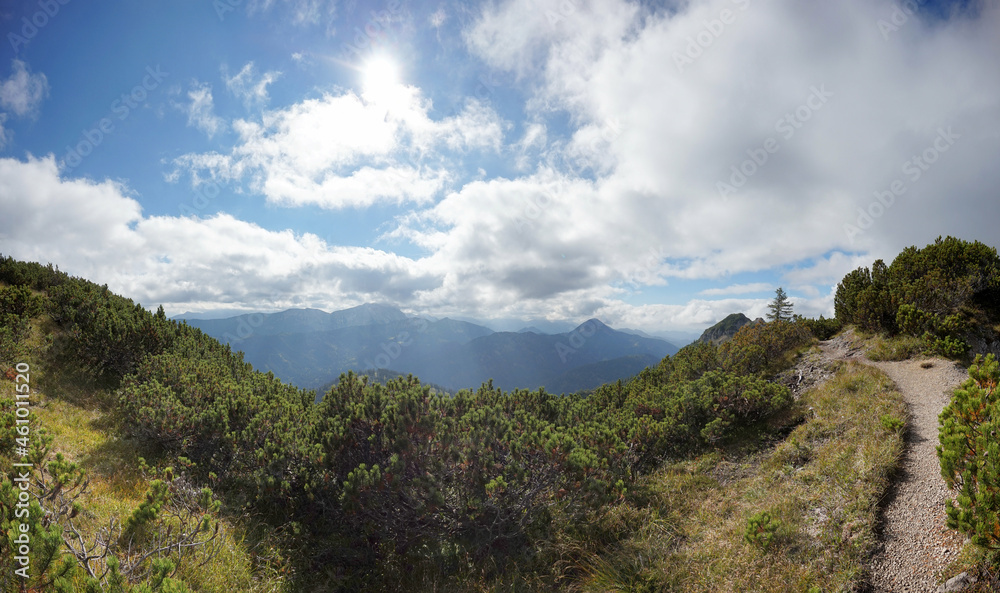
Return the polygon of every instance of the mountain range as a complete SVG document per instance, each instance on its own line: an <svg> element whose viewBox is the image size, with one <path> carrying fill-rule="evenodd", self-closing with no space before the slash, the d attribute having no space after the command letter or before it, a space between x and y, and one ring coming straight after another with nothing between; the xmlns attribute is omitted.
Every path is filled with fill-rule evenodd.
<svg viewBox="0 0 1000 593"><path fill-rule="evenodd" d="M437 320L408 316L394 306L367 304L331 313L313 309L296 309L270 314L252 314L213 320L179 317L189 324L245 353L245 359L263 372L271 371L282 380L307 389L321 389L336 381L340 374L352 370L358 372L380 369L417 376L423 381L450 389L475 388L488 381L503 389L544 387L554 393L583 391L633 375L679 349L673 344L661 339L616 330L593 318L567 332L547 334L531 326L516 332L496 332L479 324L445 318Z"/></svg>

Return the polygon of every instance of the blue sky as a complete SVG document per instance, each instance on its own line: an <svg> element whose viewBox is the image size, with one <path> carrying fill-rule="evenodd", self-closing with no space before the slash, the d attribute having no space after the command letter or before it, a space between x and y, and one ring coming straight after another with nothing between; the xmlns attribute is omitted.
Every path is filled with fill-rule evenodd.
<svg viewBox="0 0 1000 593"><path fill-rule="evenodd" d="M997 245L1000 120L1000 77L994 64L1000 49L997 2L818 2L718 0L650 4L617 0L510 0L481 3L382 1L368 3L315 0L33 1L0 3L0 253L57 265L168 313L273 310L306 306L332 310L367 302L388 302L413 313L491 320L603 320L617 327L696 331L735 311L761 316L776 286L784 286L804 315L832 314L832 290L846 271L949 234Z"/></svg>

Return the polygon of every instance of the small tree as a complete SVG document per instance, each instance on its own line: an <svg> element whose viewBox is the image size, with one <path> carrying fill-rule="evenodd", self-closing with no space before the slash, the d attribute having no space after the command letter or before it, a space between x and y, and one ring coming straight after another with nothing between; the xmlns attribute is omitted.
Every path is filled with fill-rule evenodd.
<svg viewBox="0 0 1000 593"><path fill-rule="evenodd" d="M768 305L769 311L767 315L768 321L790 321L792 318L792 313L793 303L789 302L786 292L780 286L776 291L775 299Z"/></svg>
<svg viewBox="0 0 1000 593"><path fill-rule="evenodd" d="M969 369L969 378L954 394L951 401L940 416L938 455L943 478L957 497L945 507L948 526L966 533L975 544L1000 553L1000 458L1000 445L996 437L1000 415L1000 400L997 389L1000 378L1000 366L991 353L985 360L977 356L975 363Z"/></svg>

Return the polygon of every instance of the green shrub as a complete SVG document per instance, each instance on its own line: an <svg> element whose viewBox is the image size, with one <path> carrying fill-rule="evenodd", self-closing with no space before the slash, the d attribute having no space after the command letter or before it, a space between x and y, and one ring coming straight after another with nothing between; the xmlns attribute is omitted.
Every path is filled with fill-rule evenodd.
<svg viewBox="0 0 1000 593"><path fill-rule="evenodd" d="M777 321L768 323L744 325L731 339L719 346L718 357L722 368L729 372L741 375L751 375L778 371L788 355L796 348L809 342L812 336L806 326L800 323L785 321Z"/></svg>
<svg viewBox="0 0 1000 593"><path fill-rule="evenodd" d="M720 368L718 349L715 345L707 342L696 342L683 348L671 358L669 357L664 360L670 363L672 372L666 379L675 382L690 381L698 379L708 371L716 370Z"/></svg>
<svg viewBox="0 0 1000 593"><path fill-rule="evenodd" d="M1000 367L992 354L984 360L978 357L969 370L969 379L956 391L940 417L939 445L937 451L940 461L942 474L949 488L956 492L956 500L946 506L948 526L966 533L975 544L995 551L1000 549L1000 440L996 435L1000 425L1000 395L996 389L1000 378Z"/></svg>
<svg viewBox="0 0 1000 593"><path fill-rule="evenodd" d="M23 286L40 290L45 290L58 285L68 280L68 276L50 264L46 266L36 263L18 261L10 257L0 256L0 281L15 286Z"/></svg>
<svg viewBox="0 0 1000 593"><path fill-rule="evenodd" d="M888 414L880 416L880 422L884 429L890 432L900 432L905 426L905 421L897 417Z"/></svg>
<svg viewBox="0 0 1000 593"><path fill-rule="evenodd" d="M838 285L835 297L836 318L846 324L854 324L866 331L893 334L898 332L919 337L926 337L927 347L943 355L955 358L963 356L968 349L966 337L972 329L966 313L984 308L992 314L1000 313L1000 258L995 249L978 242L968 242L948 237L920 249L909 247L901 252L888 268L880 259L870 269L860 268L846 275Z"/></svg>
<svg viewBox="0 0 1000 593"><path fill-rule="evenodd" d="M780 527L780 522L773 520L768 512L764 511L755 514L748 519L746 528L744 532L744 541L753 546L758 547L764 550L768 549L774 538L776 532Z"/></svg>
<svg viewBox="0 0 1000 593"><path fill-rule="evenodd" d="M924 340L931 350L947 358L960 359L970 350L971 346L962 339L950 336L938 337L928 332L924 336Z"/></svg>
<svg viewBox="0 0 1000 593"><path fill-rule="evenodd" d="M53 319L69 332L68 351L95 376L113 386L117 386L123 377L132 372L144 358L161 353L169 347L179 325L167 319L161 306L154 316L140 305L110 292L107 287L80 280L70 280L50 290Z"/></svg>
<svg viewBox="0 0 1000 593"><path fill-rule="evenodd" d="M821 315L818 319L802 318L800 317L795 320L802 324L811 332L813 336L820 340L828 340L838 333L842 329L843 324L839 319L835 318L826 319Z"/></svg>
<svg viewBox="0 0 1000 593"><path fill-rule="evenodd" d="M22 351L22 342L29 332L31 319L41 313L43 309L43 300L32 293L31 289L25 286L0 287L0 362L15 362L16 358L20 356Z"/></svg>
<svg viewBox="0 0 1000 593"><path fill-rule="evenodd" d="M895 332L896 304L890 289L889 279L890 273L883 260L877 260L870 269L863 267L850 273L839 283L835 296L835 317L844 324L853 324L866 331L876 332L881 331Z"/></svg>
<svg viewBox="0 0 1000 593"><path fill-rule="evenodd" d="M194 478L210 483L231 506L280 527L299 574L311 574L321 566L352 590L391 588L392 574L417 571L440 576L471 570L501 571L508 566L546 572L558 560L551 551L569 533L585 541L606 513L613 513L645 476L667 459L702 451L791 404L789 390L764 378L811 338L807 323L782 321L745 329L723 350L709 344L693 344L629 380L602 386L589 396L556 396L541 390L503 392L490 384L451 396L433 393L412 376L377 385L348 373L317 405L314 393L282 384L273 374L256 372L239 354L196 329L175 323L97 285L38 266L0 259L0 279L15 285L1 293L0 312L36 313L40 310L28 286L48 291L48 311L63 330L57 344L67 359L89 369L113 391L122 431L184 463ZM172 504L199 510L214 505L211 495L168 475L151 481L146 501L120 522L117 535L140 545L160 530ZM182 590L183 586L167 578L174 568L162 563L147 566L151 590ZM124 556L117 568L110 567L103 589L128 591L130 565ZM55 471L76 476L70 463L58 458L49 464ZM0 427L9 426L12 417L2 416ZM192 527L184 533L209 536Z"/></svg>

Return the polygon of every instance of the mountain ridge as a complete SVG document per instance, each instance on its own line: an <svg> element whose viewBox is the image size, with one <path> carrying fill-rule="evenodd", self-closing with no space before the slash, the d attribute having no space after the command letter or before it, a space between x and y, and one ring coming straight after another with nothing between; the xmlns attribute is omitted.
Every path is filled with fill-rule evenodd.
<svg viewBox="0 0 1000 593"><path fill-rule="evenodd" d="M431 321L422 317L412 317L391 306L368 304L330 313L314 309L294 309L268 314L250 314L219 320L193 320L185 322L245 353L247 360L263 371L270 371L283 380L303 388L319 390L332 383L344 372L381 369L405 375L410 373L450 390L474 388L492 379L498 387L510 389L573 385L586 390L636 374L635 357L654 362L678 351L678 347L664 340L615 330L597 318L588 319L565 333L547 334L533 326L527 331L496 332L485 326L448 318ZM577 368L603 362L608 364L576 373Z"/></svg>

